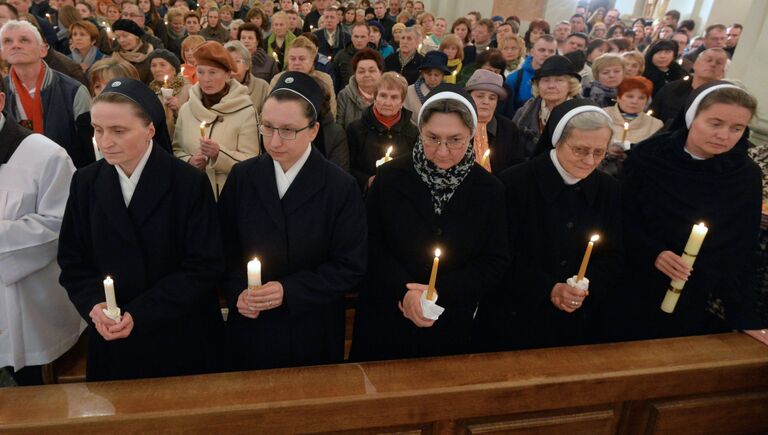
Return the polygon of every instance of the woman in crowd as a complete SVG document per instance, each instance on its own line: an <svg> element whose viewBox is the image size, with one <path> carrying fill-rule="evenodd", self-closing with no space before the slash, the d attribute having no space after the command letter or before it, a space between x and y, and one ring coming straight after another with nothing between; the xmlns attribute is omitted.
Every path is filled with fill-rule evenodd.
<svg viewBox="0 0 768 435"><path fill-rule="evenodd" d="M653 83L653 97L666 84L673 81L681 79L686 75L685 71L675 60L677 53L678 46L675 42L667 40L661 40L651 45L647 50L645 54L645 69L642 76L648 79Z"/></svg>
<svg viewBox="0 0 768 435"><path fill-rule="evenodd" d="M609 48L607 41L600 39L593 39L587 44L586 53L586 61L585 70L582 74L582 85L584 86L590 83L595 79L592 70L593 62L599 57L608 52Z"/></svg>
<svg viewBox="0 0 768 435"><path fill-rule="evenodd" d="M470 96L456 85L442 84L425 103L418 118L420 137L413 150L380 167L367 196L369 232L369 269L361 291L357 311L351 360L366 360L406 358L465 353L469 351L474 314L482 295L498 283L508 262L502 185L492 175L476 164L471 141L477 127L477 114ZM437 320L426 319L420 300L425 298L435 248L442 250L435 288L438 305L446 309Z"/></svg>
<svg viewBox="0 0 768 435"><path fill-rule="evenodd" d="M342 19L340 23L344 32L351 34L352 28L356 21L356 10L354 6L351 6L346 8L342 7L340 10L342 13Z"/></svg>
<svg viewBox="0 0 768 435"><path fill-rule="evenodd" d="M255 7L250 9L246 15L245 23L253 24L258 29L260 45L261 47L261 41L263 41L269 36L270 32L270 22L264 13L262 9L258 7Z"/></svg>
<svg viewBox="0 0 768 435"><path fill-rule="evenodd" d="M238 36L239 32L239 27L246 23L241 19L233 19L228 27L229 41L235 41L239 40Z"/></svg>
<svg viewBox="0 0 768 435"><path fill-rule="evenodd" d="M434 24L432 38L436 45L440 45L447 34L447 22L445 18L436 18Z"/></svg>
<svg viewBox="0 0 768 435"><path fill-rule="evenodd" d="M478 315L480 348L486 350L502 350L574 345L599 341L602 337L597 331L597 316L608 293L621 287L620 279L622 251L621 220L618 181L596 170L606 152L612 135L610 117L589 100L575 99L563 103L554 109L546 124L539 147L543 152L528 162L505 171L500 177L506 187L507 220L512 264L502 285L482 303ZM595 233L601 237L594 249L584 281L579 284L575 282L586 244Z"/></svg>
<svg viewBox="0 0 768 435"><path fill-rule="evenodd" d="M219 16L220 24L228 31L230 30L233 19L233 10L232 6L228 4L224 4L219 10ZM236 38L229 38L230 40Z"/></svg>
<svg viewBox="0 0 768 435"><path fill-rule="evenodd" d="M506 63L506 67L503 72L505 78L515 71L521 68L526 56L525 44L523 39L517 35L512 35L498 40L498 47L502 54Z"/></svg>
<svg viewBox="0 0 768 435"><path fill-rule="evenodd" d="M144 30L139 27L135 22L127 19L119 19L112 26L113 31L118 44L117 50L112 55L112 57L127 61L133 65L138 72L142 82L147 83L151 82L151 74L149 64L146 57L155 49L152 45L140 39L144 34Z"/></svg>
<svg viewBox="0 0 768 435"><path fill-rule="evenodd" d="M408 85L404 78L395 72L385 72L376 83L373 94L374 101L372 105L366 108L359 119L349 124L347 128L347 134L350 153L350 161L351 173L357 180L362 190L366 191L372 183L377 169L376 162L384 157L392 146L390 157L394 157L411 152L418 138L418 128L410 122L411 114L403 105L407 92Z"/></svg>
<svg viewBox="0 0 768 435"><path fill-rule="evenodd" d="M633 34L632 38L633 44L636 50L642 53L648 45L648 40L645 35L645 18L638 18L633 21L632 26Z"/></svg>
<svg viewBox="0 0 768 435"><path fill-rule="evenodd" d="M589 35L590 40L599 39L607 39L607 29L604 23L600 22L595 24L592 29Z"/></svg>
<svg viewBox="0 0 768 435"><path fill-rule="evenodd" d="M606 53L595 60L592 65L592 71L595 78L592 82L584 87L583 92L584 98L590 99L596 103L599 107L608 107L614 105L616 101L617 91L618 87L624 79L624 62L618 54Z"/></svg>
<svg viewBox="0 0 768 435"><path fill-rule="evenodd" d="M535 43L542 35L546 34L550 34L550 26L548 22L542 19L538 19L531 22L527 31L525 32L524 39L526 50L530 51Z"/></svg>
<svg viewBox="0 0 768 435"><path fill-rule="evenodd" d="M222 351L219 345L224 327L215 288L224 269L216 208L205 176L164 152L157 141L157 133L165 134L164 115L157 97L141 82L125 77L108 82L105 91L96 98L91 109L94 138L105 158L75 173L60 234L58 259L61 270L60 281L82 317L89 325L86 379L92 381L184 375L219 371ZM117 316L107 316L103 281L108 275L113 282L115 301L120 311Z"/></svg>
<svg viewBox="0 0 768 435"><path fill-rule="evenodd" d="M167 29L164 21L157 10L153 0L138 0L137 4L140 10L145 16L145 27L151 29L154 36L162 40L167 48Z"/></svg>
<svg viewBox="0 0 768 435"><path fill-rule="evenodd" d="M462 42L466 46L471 45L471 36L469 20L464 17L460 17L453 22L450 33L456 35Z"/></svg>
<svg viewBox="0 0 768 435"><path fill-rule="evenodd" d="M255 76L251 73L252 63L251 55L248 49L238 40L227 42L224 46L229 52L237 67L237 70L233 71L233 78L237 80L242 85L246 86L258 118L260 114L262 107L269 94L269 84L264 80Z"/></svg>
<svg viewBox="0 0 768 435"><path fill-rule="evenodd" d="M645 69L645 61L644 57L640 52L636 51L629 51L621 54L622 59L624 62L624 79L632 77L642 76Z"/></svg>
<svg viewBox="0 0 768 435"><path fill-rule="evenodd" d="M202 36L209 41L215 41L224 44L228 39L228 30L221 24L219 10L217 7L211 7L207 13L207 26L200 32L200 36Z"/></svg>
<svg viewBox="0 0 768 435"><path fill-rule="evenodd" d="M259 140L256 113L246 87L230 76L237 66L227 50L219 42L209 41L197 48L194 53L196 62L198 83L191 88L189 101L180 108L173 140L173 149L174 155L207 174L216 199L217 199L233 165L259 154Z"/></svg>
<svg viewBox="0 0 768 435"><path fill-rule="evenodd" d="M597 23L603 24L604 18L607 10L603 7L599 7L593 11L589 18L587 22L587 26L588 30L592 31Z"/></svg>
<svg viewBox="0 0 768 435"><path fill-rule="evenodd" d="M179 60L174 54L167 50L163 49L155 49L148 57L150 64L150 69L153 79L149 85L150 89L157 95L164 108L166 116L166 124L168 128L168 133L172 138L175 128L175 121L181 107L188 101L189 97L190 84L180 74L181 65Z"/></svg>
<svg viewBox="0 0 768 435"><path fill-rule="evenodd" d="M252 74L256 77L268 82L279 72L278 65L274 58L268 56L262 45L262 41L259 28L255 24L247 23L240 26L237 39L241 42L251 54L252 64Z"/></svg>
<svg viewBox="0 0 768 435"><path fill-rule="evenodd" d="M267 54L275 59L278 65L278 70L282 70L287 67L286 56L296 38L294 34L288 30L288 20L286 14L282 12L278 12L272 16L271 23L272 32L266 40L267 50Z"/></svg>
<svg viewBox="0 0 768 435"><path fill-rule="evenodd" d="M417 116L424 101L426 101L430 92L442 83L445 76L452 73L447 66L447 58L446 54L440 51L431 51L425 55L419 67L420 76L415 83L409 86L407 95L403 106L412 112L411 121L416 125L418 121Z"/></svg>
<svg viewBox="0 0 768 435"><path fill-rule="evenodd" d="M447 83L456 84L457 76L461 73L464 56L463 44L459 38L456 35L450 34L445 36L439 46L439 50L446 54L447 58L447 66L450 72L450 74L444 76L443 81Z"/></svg>
<svg viewBox="0 0 768 435"><path fill-rule="evenodd" d="M363 48L355 53L352 59L352 66L354 73L348 84L339 94L337 98L337 110L336 121L344 130L353 122L359 119L367 107L373 103L375 86L381 76L383 68L383 60L377 51L369 48Z"/></svg>
<svg viewBox="0 0 768 435"><path fill-rule="evenodd" d="M478 130L474 138L473 145L476 160L488 171L496 174L513 165L522 162L527 158L518 128L512 121L505 117L496 115L496 110L499 102L507 98L508 94L504 86L504 80L501 75L484 69L476 70L464 89L469 92L477 108L478 124Z"/></svg>
<svg viewBox="0 0 768 435"><path fill-rule="evenodd" d="M182 76L192 85L197 84L197 74L195 58L193 54L195 50L205 42L205 40L202 36L196 35L192 35L185 38L181 45L182 60L185 62L181 66Z"/></svg>
<svg viewBox="0 0 768 435"><path fill-rule="evenodd" d="M96 46L99 36L99 29L92 23L88 21L82 20L74 23L69 28L71 52L68 57L78 64L86 74L88 70L97 60L98 62L103 56L102 52Z"/></svg>
<svg viewBox="0 0 768 435"><path fill-rule="evenodd" d="M528 101L515 113L513 120L519 129L525 155L528 159L533 156L542 134L552 112L557 106L570 99L577 97L581 93L580 76L574 71L572 63L563 56L555 55L546 60L540 69L536 71L532 79L532 93L534 98Z"/></svg>
<svg viewBox="0 0 768 435"><path fill-rule="evenodd" d="M380 54L383 60L390 55L394 53L394 49L387 40L383 37L384 31L384 27L377 21L373 21L368 23L370 30L370 42L374 47Z"/></svg>
<svg viewBox="0 0 768 435"><path fill-rule="evenodd" d="M102 91L107 83L112 79L124 77L139 80L139 75L137 70L129 63L123 60L115 58L103 58L93 64L88 73L89 90L92 97L98 96Z"/></svg>
<svg viewBox="0 0 768 435"><path fill-rule="evenodd" d="M287 72L277 82L265 104L259 127L267 154L235 166L219 203L227 269L223 286L229 305L228 345L234 370L246 370L343 362L344 352L344 294L356 286L364 275L366 264L366 218L361 196L352 177L324 158L312 145L318 134L318 120L324 92L313 78L303 73ZM246 266L256 256L262 264L260 283L248 279Z"/></svg>
<svg viewBox="0 0 768 435"><path fill-rule="evenodd" d="M748 283L752 277L754 252L760 223L761 170L747 154L749 130L747 126L756 112L757 102L751 95L730 83L715 80L693 91L682 112L669 131L646 140L636 147L625 162L625 179L622 187L623 217L625 232L628 272L623 284L627 294L633 294L631 305L617 301L615 309L627 330L621 338L640 339L706 334L742 330L768 345L766 325L757 314L754 289ZM693 225L702 222L709 228L693 269L681 258ZM659 309L673 279L686 282L673 313L667 314Z"/></svg>

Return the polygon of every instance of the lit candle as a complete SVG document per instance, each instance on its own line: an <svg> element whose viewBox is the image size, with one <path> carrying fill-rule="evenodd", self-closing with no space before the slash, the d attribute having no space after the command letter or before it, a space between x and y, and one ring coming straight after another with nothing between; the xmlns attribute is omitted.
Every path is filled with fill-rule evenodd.
<svg viewBox="0 0 768 435"><path fill-rule="evenodd" d="M272 51L272 55L275 61L278 61L278 54L274 51Z"/></svg>
<svg viewBox="0 0 768 435"><path fill-rule="evenodd" d="M689 77L691 76L687 75L682 79L685 81L687 81L691 78Z"/></svg>
<svg viewBox="0 0 768 435"><path fill-rule="evenodd" d="M622 140L622 148L626 151L630 149L631 145L630 141L628 139L627 141L627 136L629 128L629 124L628 122L624 122L624 126Z"/></svg>
<svg viewBox="0 0 768 435"><path fill-rule="evenodd" d="M481 160L481 166L486 166L486 162L487 163L491 152L490 149L485 150L485 151Z"/></svg>
<svg viewBox="0 0 768 435"><path fill-rule="evenodd" d="M248 288L257 288L262 285L261 274L261 264L257 257L253 259L253 260L247 263L247 270Z"/></svg>
<svg viewBox="0 0 768 435"><path fill-rule="evenodd" d="M120 310L116 304L116 300L114 288L114 283L113 279L108 275L103 281L105 296L107 307L104 311L106 315L117 322L119 322Z"/></svg>
<svg viewBox="0 0 768 435"><path fill-rule="evenodd" d="M697 225L694 225L682 255L682 260L692 267L700 250L702 244L707 234L708 229L702 222ZM686 281L672 280L666 294L661 306L661 310L667 313L672 313L674 310Z"/></svg>
<svg viewBox="0 0 768 435"><path fill-rule="evenodd" d="M417 50L418 51L420 52L422 48L422 45L424 44L419 44Z"/></svg>
<svg viewBox="0 0 768 435"><path fill-rule="evenodd" d="M48 13L45 14L46 17L48 22L52 24L52 18L50 14Z"/></svg>
<svg viewBox="0 0 768 435"><path fill-rule="evenodd" d="M384 157L383 158L376 161L376 167L378 167L392 160L391 154L393 150L393 146L390 146L387 150Z"/></svg>
<svg viewBox="0 0 768 435"><path fill-rule="evenodd" d="M108 26L106 28L107 35L109 39L115 39L111 28L112 27Z"/></svg>
<svg viewBox="0 0 768 435"><path fill-rule="evenodd" d="M329 54L328 59L329 62L332 61L332 55L331 57Z"/></svg>
<svg viewBox="0 0 768 435"><path fill-rule="evenodd" d="M458 70L454 70L452 73L453 76L456 77L458 73Z"/></svg>
<svg viewBox="0 0 768 435"><path fill-rule="evenodd" d="M314 30L314 26L312 25L308 26L310 27L310 31L313 31Z"/></svg>
<svg viewBox="0 0 768 435"><path fill-rule="evenodd" d="M205 121L202 121L200 124L200 133L201 137L205 138L205 129L206 125Z"/></svg>
<svg viewBox="0 0 768 435"><path fill-rule="evenodd" d="M648 116L652 116L654 112L653 112L652 108L651 110L649 110L646 112Z"/></svg>
<svg viewBox="0 0 768 435"><path fill-rule="evenodd" d="M431 272L426 298L432 302L435 298L435 287L437 274L439 263L439 258L441 255L441 251L439 248L435 250L435 255Z"/></svg>
<svg viewBox="0 0 768 435"><path fill-rule="evenodd" d="M168 75L166 75L165 74L164 79L163 87L168 88Z"/></svg>
<svg viewBox="0 0 768 435"><path fill-rule="evenodd" d="M683 58L679 58L681 59L678 59L677 63L680 65L683 65Z"/></svg>
<svg viewBox="0 0 768 435"><path fill-rule="evenodd" d="M183 77L185 71L185 67L183 66L181 66L181 68L180 72Z"/></svg>
<svg viewBox="0 0 768 435"><path fill-rule="evenodd" d="M598 241L600 236L596 234L591 237L589 242L584 256L577 276L576 283L580 282L584 278L594 245L594 243Z"/></svg>

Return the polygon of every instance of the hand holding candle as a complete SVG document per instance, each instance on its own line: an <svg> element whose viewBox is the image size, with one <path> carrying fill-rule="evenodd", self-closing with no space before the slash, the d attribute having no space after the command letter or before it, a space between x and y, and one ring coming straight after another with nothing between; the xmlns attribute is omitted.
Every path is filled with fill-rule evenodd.
<svg viewBox="0 0 768 435"><path fill-rule="evenodd" d="M576 279L576 283L578 283L584 279L593 248L595 243L599 240L600 236L596 234L591 237L589 242L584 256Z"/></svg>
<svg viewBox="0 0 768 435"><path fill-rule="evenodd" d="M435 286L439 263L439 258L441 255L441 251L439 248L435 250L435 255L432 268L430 277L428 287L426 298L430 301L435 301Z"/></svg>
<svg viewBox="0 0 768 435"><path fill-rule="evenodd" d="M262 286L261 269L261 264L257 257L253 259L253 260L247 263L247 269L248 289L254 289L258 288Z"/></svg>
<svg viewBox="0 0 768 435"><path fill-rule="evenodd" d="M119 307L117 306L113 279L108 275L103 281L106 302L107 304L107 308L103 310L104 314L108 317L116 322L120 322L121 318L121 312Z"/></svg>
<svg viewBox="0 0 768 435"><path fill-rule="evenodd" d="M693 226L692 231L683 252L682 260L692 267L703 243L709 229L702 223ZM686 281L676 280L672 280L661 305L661 310L671 314L674 310Z"/></svg>

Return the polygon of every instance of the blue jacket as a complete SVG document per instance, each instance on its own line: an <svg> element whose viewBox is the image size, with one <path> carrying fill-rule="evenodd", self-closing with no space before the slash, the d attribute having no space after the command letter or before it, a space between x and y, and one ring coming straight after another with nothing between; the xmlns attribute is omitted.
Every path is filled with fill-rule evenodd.
<svg viewBox="0 0 768 435"><path fill-rule="evenodd" d="M527 100L533 98L532 91L532 78L535 72L532 66L532 56L527 56L521 69L514 72L506 78L506 83L512 91L507 100L509 103L514 105L514 110L516 110L523 106ZM517 86L518 75L522 74L522 78L519 87Z"/></svg>
<svg viewBox="0 0 768 435"><path fill-rule="evenodd" d="M49 67L44 63L44 76L41 93L44 123L44 129L43 134L66 150L77 168L81 168L95 161L95 157L91 140L93 133L90 116L90 96L87 89L79 82ZM9 76L4 79L7 91L7 113L9 118L17 122L28 117L21 118L16 96L17 91Z"/></svg>

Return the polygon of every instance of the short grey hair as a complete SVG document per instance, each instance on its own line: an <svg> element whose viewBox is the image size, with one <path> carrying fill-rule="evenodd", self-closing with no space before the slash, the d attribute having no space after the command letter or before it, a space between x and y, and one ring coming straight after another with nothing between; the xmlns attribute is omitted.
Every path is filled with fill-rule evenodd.
<svg viewBox="0 0 768 435"><path fill-rule="evenodd" d="M574 130L593 130L603 128L608 128L609 132L611 132L611 138L609 138L609 142L613 135L613 131L611 127L612 122L605 114L593 111L586 112L583 112L576 115L568 121L564 128L560 139L556 145L560 145L568 140Z"/></svg>
<svg viewBox="0 0 768 435"><path fill-rule="evenodd" d="M234 41L230 41L224 44L224 47L230 52L238 53L247 63L247 64L251 70L252 60L251 54L241 41L236 40Z"/></svg>
<svg viewBox="0 0 768 435"><path fill-rule="evenodd" d="M28 31L32 33L39 46L43 46L43 41L42 37L36 27L30 23L26 21L20 20L10 20L4 25L0 28L0 47L2 47L2 41L8 31L15 30L24 30Z"/></svg>
<svg viewBox="0 0 768 435"><path fill-rule="evenodd" d="M235 19L230 22L230 29L232 26L236 26L238 27L244 24L245 23L244 20L240 19Z"/></svg>
<svg viewBox="0 0 768 435"><path fill-rule="evenodd" d="M414 33L416 36L417 41L420 40L421 36L421 34L419 30L417 28L413 26L408 26L410 27L406 27L403 31L405 33Z"/></svg>

